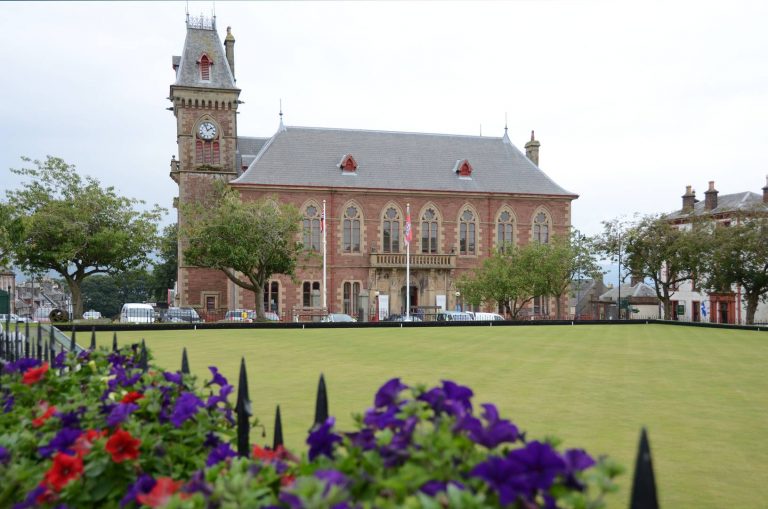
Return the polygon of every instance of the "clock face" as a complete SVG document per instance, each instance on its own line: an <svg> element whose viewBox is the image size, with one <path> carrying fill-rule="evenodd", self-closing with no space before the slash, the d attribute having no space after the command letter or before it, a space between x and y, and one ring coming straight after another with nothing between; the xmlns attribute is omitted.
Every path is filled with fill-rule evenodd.
<svg viewBox="0 0 768 509"><path fill-rule="evenodd" d="M217 131L216 126L212 123L207 121L200 124L198 132L200 138L207 140L213 139L216 135Z"/></svg>

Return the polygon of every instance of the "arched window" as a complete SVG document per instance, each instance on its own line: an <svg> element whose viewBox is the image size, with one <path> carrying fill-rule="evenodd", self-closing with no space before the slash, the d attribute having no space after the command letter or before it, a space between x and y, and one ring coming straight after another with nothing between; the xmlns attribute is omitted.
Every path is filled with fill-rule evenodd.
<svg viewBox="0 0 768 509"><path fill-rule="evenodd" d="M359 209L355 206L349 206L345 209L343 221L343 244L342 248L344 253L360 253L361 235L360 229L361 223L361 217Z"/></svg>
<svg viewBox="0 0 768 509"><path fill-rule="evenodd" d="M279 313L279 282L273 281L264 285L263 299L265 312L270 312Z"/></svg>
<svg viewBox="0 0 768 509"><path fill-rule="evenodd" d="M343 286L343 312L351 316L356 317L358 314L358 297L360 293L360 282L345 282Z"/></svg>
<svg viewBox="0 0 768 509"><path fill-rule="evenodd" d="M322 306L320 295L320 282L316 281L304 281L302 287L302 305L306 308Z"/></svg>
<svg viewBox="0 0 768 509"><path fill-rule="evenodd" d="M436 212L430 208L425 211L421 219L421 249L422 253L438 253L438 218Z"/></svg>
<svg viewBox="0 0 768 509"><path fill-rule="evenodd" d="M303 230L303 244L305 249L312 251L320 251L321 247L321 235L320 224L321 214L317 206L313 205L309 205L304 209Z"/></svg>
<svg viewBox="0 0 768 509"><path fill-rule="evenodd" d="M459 253L462 255L472 255L476 254L476 221L475 214L469 209L465 209L462 213L460 217L459 244Z"/></svg>
<svg viewBox="0 0 768 509"><path fill-rule="evenodd" d="M400 228L401 222L399 213L395 207L388 207L384 214L382 226L382 251L385 253L400 253Z"/></svg>
<svg viewBox="0 0 768 509"><path fill-rule="evenodd" d="M541 244L547 244L549 240L549 220L547 216L544 212L539 212L535 217L534 221L533 230L533 237L535 241Z"/></svg>
<svg viewBox="0 0 768 509"><path fill-rule="evenodd" d="M505 245L514 245L514 220L512 214L507 210L503 210L499 216L497 222L497 247L503 252L505 249Z"/></svg>
<svg viewBox="0 0 768 509"><path fill-rule="evenodd" d="M210 70L211 62L207 55L203 54L199 62L200 72L200 76L202 81L210 81Z"/></svg>

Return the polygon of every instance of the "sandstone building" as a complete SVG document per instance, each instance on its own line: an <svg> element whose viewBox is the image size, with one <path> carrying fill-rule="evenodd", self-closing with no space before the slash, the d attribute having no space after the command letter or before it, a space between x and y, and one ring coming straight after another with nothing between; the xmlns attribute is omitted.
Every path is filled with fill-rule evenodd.
<svg viewBox="0 0 768 509"><path fill-rule="evenodd" d="M179 187L179 203L204 200L215 180L226 180L247 201L270 195L297 206L303 215L302 240L307 249L321 252L321 211L325 200L328 277L324 288L321 257L298 270L298 284L283 276L275 276L261 297L266 306L287 320L322 306L321 294L325 293L330 312L344 312L365 318L403 312L408 291L412 307L454 309L463 304L454 284L461 273L476 267L502 242L548 242L551 235L568 233L571 219L571 201L578 197L562 188L538 168L539 143L532 135L524 155L506 136L494 137L284 126L281 119L277 132L270 138L241 136L236 125L241 93L235 82L234 39L229 28L222 45L213 20L187 18L186 38L181 56L172 57L176 78L169 91L177 126L178 158L171 161L171 176ZM179 256L178 303L212 313L255 306L255 295L234 285L219 271L189 266ZM408 204L414 230L410 250L410 281L406 281L406 259L403 232ZM547 316L555 309L554 297L537 297L528 313Z"/></svg>

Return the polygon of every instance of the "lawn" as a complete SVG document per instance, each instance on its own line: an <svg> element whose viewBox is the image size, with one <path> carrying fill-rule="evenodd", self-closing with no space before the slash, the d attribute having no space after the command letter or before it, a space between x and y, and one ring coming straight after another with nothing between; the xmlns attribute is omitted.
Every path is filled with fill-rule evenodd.
<svg viewBox="0 0 768 509"><path fill-rule="evenodd" d="M241 356L246 360L254 413L268 429L266 439L255 433L253 438L271 444L275 405L280 404L287 447L303 452L305 434L312 421L318 376L323 373L327 381L330 409L340 429L350 430L353 412L362 412L371 405L377 387L395 375L407 383L437 384L442 379L451 379L474 388L476 404L489 401L497 404L502 416L509 418L533 438L555 435L594 454L608 454L628 468L621 480L621 492L610 500L610 507L626 507L640 426L648 427L662 508L751 508L764 506L768 498L768 442L764 439L768 426L768 377L764 376L768 352L768 334L761 332L654 325L569 326L406 328L389 329L160 331L124 332L118 335L120 344L146 339L159 367L179 369L182 345L187 347L192 371L206 379L209 365L216 365L234 383ZM100 345L111 345L111 334L101 333L97 339ZM79 334L79 343L87 343L89 335Z"/></svg>

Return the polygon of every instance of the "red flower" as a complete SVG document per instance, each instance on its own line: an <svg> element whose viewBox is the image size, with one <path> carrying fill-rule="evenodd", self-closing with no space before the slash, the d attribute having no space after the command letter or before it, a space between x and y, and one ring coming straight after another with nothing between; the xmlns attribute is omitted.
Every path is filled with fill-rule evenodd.
<svg viewBox="0 0 768 509"><path fill-rule="evenodd" d="M118 429L109 439L106 444L106 449L112 456L113 462L120 463L124 461L138 458L141 441L133 437L129 432Z"/></svg>
<svg viewBox="0 0 768 509"><path fill-rule="evenodd" d="M295 476L286 474L281 477L280 482L281 486L285 487L289 487L292 486L295 481Z"/></svg>
<svg viewBox="0 0 768 509"><path fill-rule="evenodd" d="M164 507L169 501L173 494L177 492L183 484L183 481L175 481L168 477L160 477L151 491L145 494L138 494L135 499L140 503L148 506L154 508Z"/></svg>
<svg viewBox="0 0 768 509"><path fill-rule="evenodd" d="M56 406L49 406L49 402L41 401L39 405L40 410L44 412L43 415L32 420L33 427L38 428L42 426L56 411Z"/></svg>
<svg viewBox="0 0 768 509"><path fill-rule="evenodd" d="M54 457L52 467L45 473L45 482L55 491L59 491L67 484L71 481L77 479L83 471L83 464L82 459L78 456L72 456L59 452Z"/></svg>
<svg viewBox="0 0 768 509"><path fill-rule="evenodd" d="M73 448L78 456L83 457L92 449L93 442L99 438L106 435L106 431L99 432L99 431L91 429L80 435L75 442Z"/></svg>
<svg viewBox="0 0 768 509"><path fill-rule="evenodd" d="M278 458L280 447L278 447L278 450L272 450L268 448L262 448L255 444L252 452L253 458L262 460L268 462L270 462Z"/></svg>
<svg viewBox="0 0 768 509"><path fill-rule="evenodd" d="M48 363L43 363L41 367L35 368L29 368L23 375L22 381L24 384L31 385L36 383L41 380L49 369Z"/></svg>
<svg viewBox="0 0 768 509"><path fill-rule="evenodd" d="M138 392L134 391L128 393L122 398L120 402L125 404L129 403L133 403L138 400L144 397L144 395Z"/></svg>

